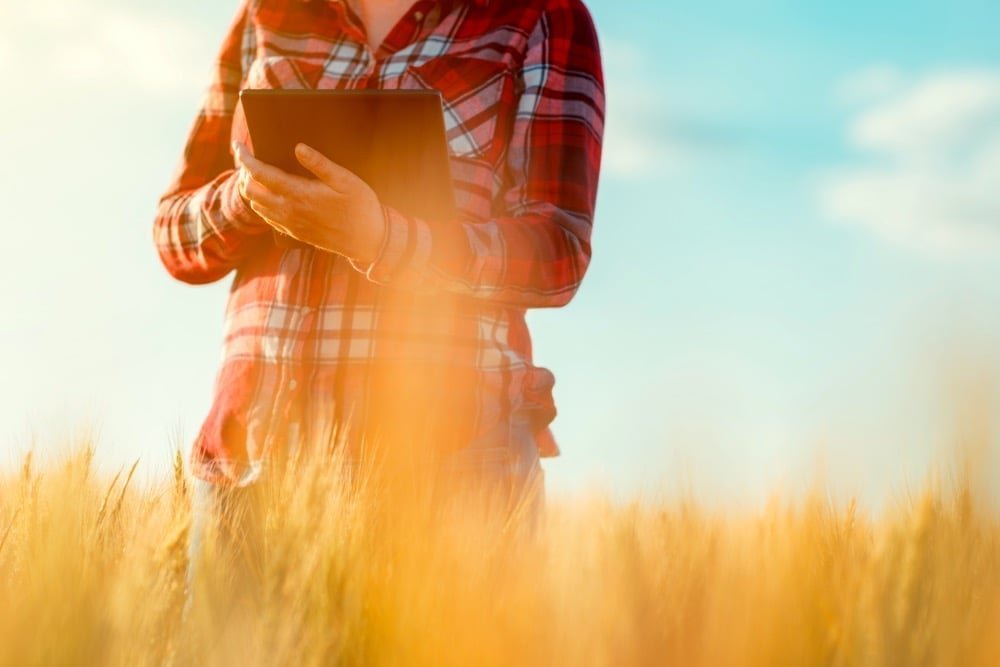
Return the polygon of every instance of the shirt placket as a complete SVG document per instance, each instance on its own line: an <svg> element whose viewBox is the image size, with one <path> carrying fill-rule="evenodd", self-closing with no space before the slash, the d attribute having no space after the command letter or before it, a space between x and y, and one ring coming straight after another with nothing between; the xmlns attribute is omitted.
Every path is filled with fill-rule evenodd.
<svg viewBox="0 0 1000 667"><path fill-rule="evenodd" d="M359 87L371 89L380 87L382 69L388 59L397 52L417 40L428 27L428 22L440 17L440 0L421 0L414 4L397 22L383 40L375 52L370 48L364 28L360 21L344 0L329 0L337 13L337 18L347 27L350 38L356 41L367 55L368 71L359 83Z"/></svg>
<svg viewBox="0 0 1000 667"><path fill-rule="evenodd" d="M344 0L327 0L336 14L335 19L345 26L348 37L362 48L366 56L366 73L356 82L359 88L380 88L383 68L395 53L417 40L428 27L427 22L439 19L443 6L438 0L421 0L413 5L388 33L375 52L370 49L363 26ZM308 410L305 405L312 391L307 378L309 364L292 362L286 368L286 381L279 411L284 449L289 454L313 436ZM315 308L304 307L300 312L299 333L299 345L307 344L314 331Z"/></svg>
<svg viewBox="0 0 1000 667"><path fill-rule="evenodd" d="M305 306L300 309L298 338L300 349L296 350L296 358L301 361L289 363L285 396L283 406L282 422L285 426L285 446L287 455L302 446L310 436L305 403L311 395L309 378L311 365L301 360L304 347L311 346L316 331L315 326L316 308Z"/></svg>

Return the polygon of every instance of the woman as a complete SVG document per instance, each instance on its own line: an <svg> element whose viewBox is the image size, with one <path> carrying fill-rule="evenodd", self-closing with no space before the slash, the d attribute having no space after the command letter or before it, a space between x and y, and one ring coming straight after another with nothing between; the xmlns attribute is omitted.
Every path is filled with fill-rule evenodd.
<svg viewBox="0 0 1000 667"><path fill-rule="evenodd" d="M573 297L588 266L603 131L604 91L598 43L591 18L580 0L420 0L414 4L398 0L244 0L223 44L212 84L194 123L175 180L161 199L153 230L159 257L172 276L192 284L212 282L235 270L226 316L224 356L211 409L192 448L190 462L203 501L221 490L246 487L291 448L329 441L336 435L353 456L377 441L394 456L440 457L464 470L485 470L502 485L542 497L541 458L560 454L549 425L555 416L552 372L533 364L525 309L563 306ZM308 147L300 146L296 156L318 179L295 178L252 157L237 99L241 88L436 89L442 93L458 215L455 219L420 219L383 205L363 181ZM290 235L297 243L275 243Z"/></svg>

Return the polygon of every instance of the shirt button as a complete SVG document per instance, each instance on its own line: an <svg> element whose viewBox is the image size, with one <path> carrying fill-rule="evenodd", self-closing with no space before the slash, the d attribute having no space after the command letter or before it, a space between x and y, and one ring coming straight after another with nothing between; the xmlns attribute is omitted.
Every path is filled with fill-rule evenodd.
<svg viewBox="0 0 1000 667"><path fill-rule="evenodd" d="M298 384L296 380L292 379L289 384L289 388L293 391L297 389Z"/></svg>
<svg viewBox="0 0 1000 667"><path fill-rule="evenodd" d="M424 12L419 10L416 10L413 15L415 20L419 21L423 20L424 16Z"/></svg>

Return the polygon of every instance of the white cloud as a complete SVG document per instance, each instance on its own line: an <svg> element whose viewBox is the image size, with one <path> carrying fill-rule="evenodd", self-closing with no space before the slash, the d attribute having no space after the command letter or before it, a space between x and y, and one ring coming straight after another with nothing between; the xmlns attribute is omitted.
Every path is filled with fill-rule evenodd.
<svg viewBox="0 0 1000 667"><path fill-rule="evenodd" d="M949 71L929 74L902 88L899 92L862 110L850 126L848 135L852 145L872 158L865 164L843 168L827 176L821 192L822 205L832 218L868 227L891 241L938 255L1000 254L1000 71Z"/></svg>
<svg viewBox="0 0 1000 667"><path fill-rule="evenodd" d="M836 95L840 102L847 104L869 103L880 99L899 91L905 82L905 77L899 69L891 64L881 63L863 69L847 77L837 86Z"/></svg>
<svg viewBox="0 0 1000 667"><path fill-rule="evenodd" d="M666 103L658 89L640 75L645 69L642 53L629 43L606 39L602 45L607 113L602 153L602 169L621 177L639 177L671 167L679 160L682 147L669 140L664 123L663 113Z"/></svg>
<svg viewBox="0 0 1000 667"><path fill-rule="evenodd" d="M157 95L167 95L190 88L192 80L208 81L209 72L206 66L212 55L212 44L205 34L191 25L169 17L100 2L36 0L31 2L13 3L5 8L0 25L0 74L3 85L55 90L68 86L96 87Z"/></svg>

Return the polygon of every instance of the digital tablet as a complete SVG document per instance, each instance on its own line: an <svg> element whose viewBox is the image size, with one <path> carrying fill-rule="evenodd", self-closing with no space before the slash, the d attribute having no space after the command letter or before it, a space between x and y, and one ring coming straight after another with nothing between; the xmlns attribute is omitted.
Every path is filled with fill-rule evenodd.
<svg viewBox="0 0 1000 667"><path fill-rule="evenodd" d="M258 159L298 175L311 176L296 160L293 148L300 142L309 145L366 181L384 203L406 214L431 219L449 219L455 214L453 189L440 93L436 91L364 90L263 90L246 89L239 93L254 153Z"/></svg>

